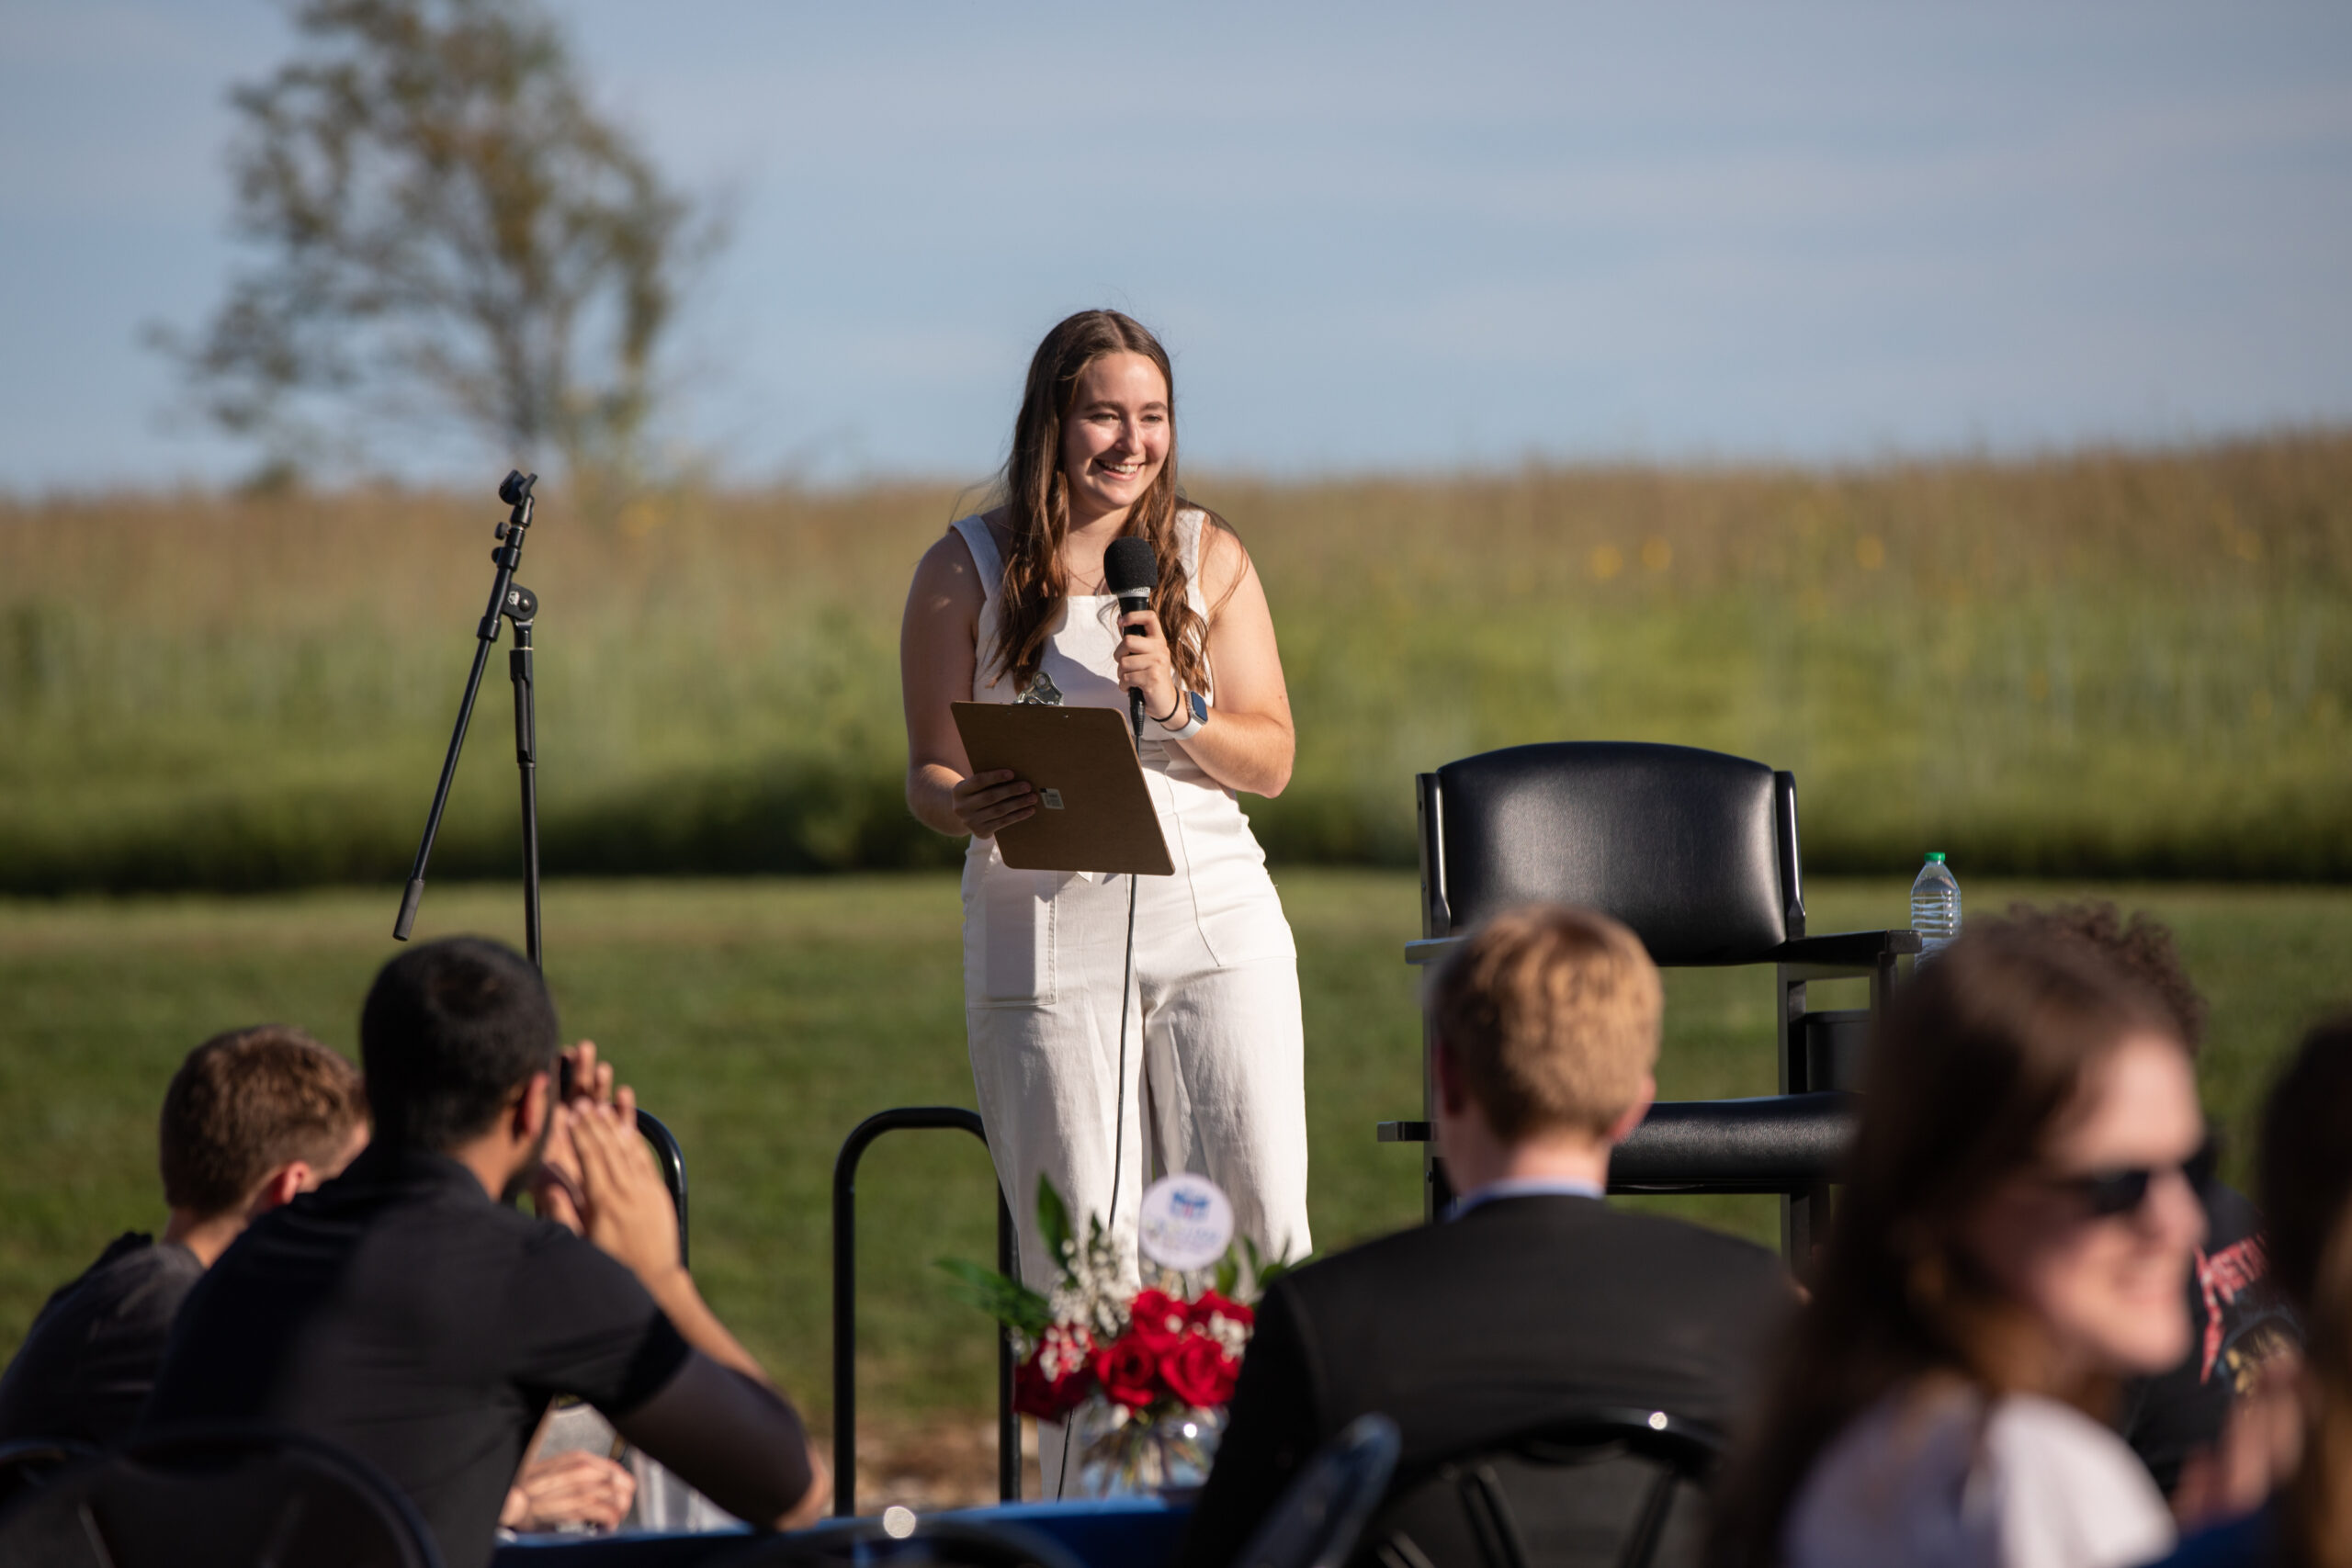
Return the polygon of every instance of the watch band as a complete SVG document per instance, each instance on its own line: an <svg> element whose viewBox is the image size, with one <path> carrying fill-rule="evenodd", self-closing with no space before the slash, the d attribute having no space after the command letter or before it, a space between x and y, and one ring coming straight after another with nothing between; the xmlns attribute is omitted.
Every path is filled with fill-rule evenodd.
<svg viewBox="0 0 2352 1568"><path fill-rule="evenodd" d="M1189 705L1190 713L1183 726L1171 728L1162 723L1161 728L1169 739L1182 740L1198 734L1206 726L1211 707L1203 695L1197 693L1181 693L1180 696L1179 712Z"/></svg>

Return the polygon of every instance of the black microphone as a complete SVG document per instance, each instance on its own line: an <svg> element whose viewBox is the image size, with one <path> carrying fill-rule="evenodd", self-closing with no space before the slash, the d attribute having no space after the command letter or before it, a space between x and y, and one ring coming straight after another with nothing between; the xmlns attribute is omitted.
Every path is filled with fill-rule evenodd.
<svg viewBox="0 0 2352 1568"><path fill-rule="evenodd" d="M1150 542L1141 537L1125 536L1110 541L1103 557L1103 581L1120 602L1119 620L1123 625L1132 615L1150 610L1150 596L1157 583L1157 558ZM1140 687L1130 688L1131 720L1136 742L1140 743L1145 716L1145 696Z"/></svg>

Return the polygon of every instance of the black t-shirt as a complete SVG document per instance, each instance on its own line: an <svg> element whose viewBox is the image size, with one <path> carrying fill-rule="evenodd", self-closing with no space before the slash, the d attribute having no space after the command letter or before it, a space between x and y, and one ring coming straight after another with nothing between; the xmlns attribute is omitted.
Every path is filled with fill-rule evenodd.
<svg viewBox="0 0 2352 1568"><path fill-rule="evenodd" d="M111 1447L128 1435L153 1387L178 1308L203 1274L204 1265L189 1249L176 1243L157 1244L145 1233L128 1233L109 1245L90 1269L50 1297L0 1382L0 1443L48 1437Z"/></svg>
<svg viewBox="0 0 2352 1568"><path fill-rule="evenodd" d="M575 1234L490 1200L474 1175L452 1158L411 1149L370 1148L344 1176L254 1224L187 1300L141 1430L193 1422L259 1420L283 1424L340 1444L372 1461L404 1490L434 1529L450 1568L474 1568L490 1561L499 1509L545 1406L557 1394L573 1394L622 1417L668 1383L689 1356L686 1344L629 1269Z"/></svg>
<svg viewBox="0 0 2352 1568"><path fill-rule="evenodd" d="M2264 1359L2301 1341L2301 1331L2270 1282L2259 1213L2245 1196L2216 1181L2201 1191L2209 1229L2187 1283L2192 1348L2183 1363L2167 1372L2127 1383L2120 1404L2119 1428L2168 1496L2188 1457L2219 1441L2233 1399L2249 1389Z"/></svg>

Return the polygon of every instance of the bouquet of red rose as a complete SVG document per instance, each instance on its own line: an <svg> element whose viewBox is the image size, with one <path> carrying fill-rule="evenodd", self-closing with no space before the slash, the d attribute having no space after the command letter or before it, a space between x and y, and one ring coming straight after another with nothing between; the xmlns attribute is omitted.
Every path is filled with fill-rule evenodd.
<svg viewBox="0 0 2352 1568"><path fill-rule="evenodd" d="M1220 1422L1214 1414L1228 1401L1255 1320L1243 1297L1253 1298L1288 1266L1264 1260L1245 1238L1202 1278L1144 1263L1140 1289L1125 1285L1117 1247L1093 1216L1082 1242L1074 1233L1065 1203L1049 1182L1040 1179L1037 1203L1040 1230L1061 1266L1061 1279L1046 1293L967 1261L943 1258L938 1265L959 1281L958 1294L1002 1321L1013 1337L1018 1357L1013 1398L1018 1412L1054 1422L1078 1416L1071 1440L1081 1445L1115 1438L1133 1447L1148 1432L1167 1433L1166 1441L1193 1450L1192 1460L1118 1455L1102 1484L1115 1490L1132 1484L1198 1483Z"/></svg>
<svg viewBox="0 0 2352 1568"><path fill-rule="evenodd" d="M1190 1300L1152 1285L1138 1290L1125 1304L1124 1325L1100 1340L1086 1322L1049 1323L1015 1370L1014 1404L1020 1413L1059 1421L1098 1390L1106 1400L1151 1419L1188 1408L1213 1409L1228 1401L1254 1320L1252 1311L1212 1287Z"/></svg>

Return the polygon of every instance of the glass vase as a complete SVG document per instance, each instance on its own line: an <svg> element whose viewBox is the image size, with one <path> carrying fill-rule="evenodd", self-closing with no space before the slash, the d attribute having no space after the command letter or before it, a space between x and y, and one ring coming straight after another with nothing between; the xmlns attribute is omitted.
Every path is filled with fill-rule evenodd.
<svg viewBox="0 0 2352 1568"><path fill-rule="evenodd" d="M1073 1480L1067 1496L1097 1499L1157 1495L1181 1501L1188 1498L1206 1482L1225 1421L1225 1410L1179 1406L1137 1412L1097 1393L1091 1395L1070 1416L1069 1440L1075 1447Z"/></svg>

